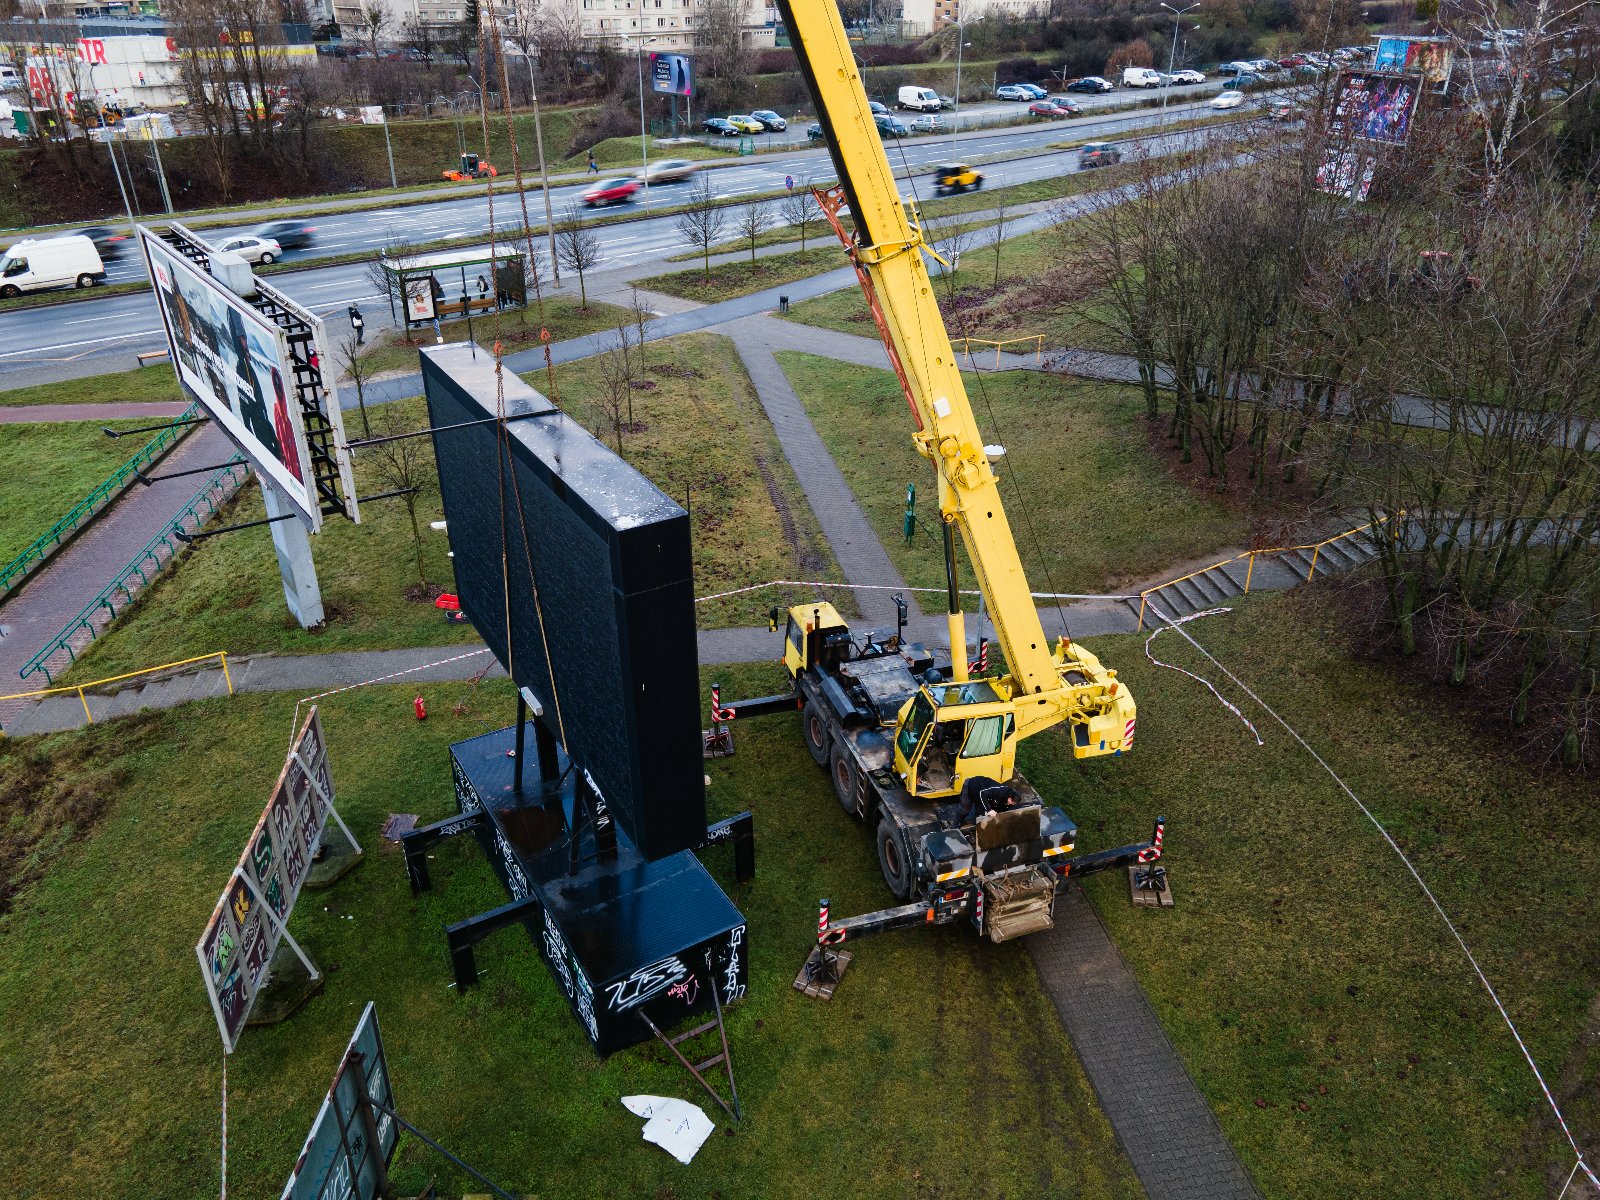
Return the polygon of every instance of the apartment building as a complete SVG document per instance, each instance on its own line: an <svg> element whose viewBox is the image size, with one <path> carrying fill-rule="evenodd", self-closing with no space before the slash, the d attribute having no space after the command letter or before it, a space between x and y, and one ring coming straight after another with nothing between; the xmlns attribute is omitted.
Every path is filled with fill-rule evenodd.
<svg viewBox="0 0 1600 1200"><path fill-rule="evenodd" d="M973 21L992 16L1006 16L1031 19L1040 17L1049 9L1048 0L904 0L902 16L906 33L923 34L934 32L962 21Z"/></svg>
<svg viewBox="0 0 1600 1200"><path fill-rule="evenodd" d="M644 42L651 51L692 52L698 27L703 19L704 0L544 0L550 7L560 6L576 16L583 36L598 40L615 40L628 43ZM746 49L771 48L775 43L775 23L769 22L769 8L765 0L740 0L741 33Z"/></svg>

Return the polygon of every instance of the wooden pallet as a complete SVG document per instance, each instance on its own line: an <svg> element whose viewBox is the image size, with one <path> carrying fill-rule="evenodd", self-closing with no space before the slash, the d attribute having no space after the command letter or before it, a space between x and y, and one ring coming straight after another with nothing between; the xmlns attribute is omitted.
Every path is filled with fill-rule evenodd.
<svg viewBox="0 0 1600 1200"><path fill-rule="evenodd" d="M1170 874L1163 868L1159 868L1161 885L1159 889L1140 886L1140 874L1152 868L1135 865L1127 867L1131 901L1135 906L1171 908L1175 906L1170 881Z"/></svg>
<svg viewBox="0 0 1600 1200"><path fill-rule="evenodd" d="M794 982L795 989L810 997L826 1001L830 1000L853 956L851 952L835 950L828 951L833 969L825 974L819 970L820 948L814 946Z"/></svg>

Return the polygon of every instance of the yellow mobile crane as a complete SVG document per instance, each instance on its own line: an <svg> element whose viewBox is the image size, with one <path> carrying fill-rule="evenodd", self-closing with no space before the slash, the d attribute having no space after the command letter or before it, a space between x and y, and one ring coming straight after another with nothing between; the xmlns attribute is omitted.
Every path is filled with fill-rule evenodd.
<svg viewBox="0 0 1600 1200"><path fill-rule="evenodd" d="M921 647L904 645L899 635L868 634L859 647L833 605L819 602L789 609L783 657L795 691L722 710L748 716L801 706L804 737L816 762L829 767L844 809L875 825L884 879L905 906L836 923L823 921L820 940L828 944L913 923L943 923L967 915L995 942L1050 926L1055 890L1067 876L1159 858L1160 822L1150 842L1068 860L1077 830L1060 808L1047 807L1014 767L1016 743L1065 721L1076 758L1121 754L1132 748L1136 711L1134 699L1095 655L1063 636L1052 646L1043 630L923 256L926 248L916 213L900 196L839 14L833 0L778 0L781 12L817 111L840 184L818 197L855 265L861 286L911 410L916 447L935 467L944 533L951 663L942 671ZM956 574L954 532L959 531L994 623L1007 673L972 679ZM847 207L855 229L847 235L837 215Z"/></svg>

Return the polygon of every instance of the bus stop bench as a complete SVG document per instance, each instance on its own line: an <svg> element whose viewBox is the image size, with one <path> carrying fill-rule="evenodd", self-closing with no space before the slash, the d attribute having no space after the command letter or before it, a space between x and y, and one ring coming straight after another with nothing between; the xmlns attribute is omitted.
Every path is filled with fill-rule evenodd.
<svg viewBox="0 0 1600 1200"><path fill-rule="evenodd" d="M472 299L466 302L441 303L437 309L439 317L444 317L475 312L491 312L497 306L493 297L486 296Z"/></svg>
<svg viewBox="0 0 1600 1200"><path fill-rule="evenodd" d="M167 358L169 354L169 349L164 348L137 353L136 357L138 366L142 367L152 362Z"/></svg>

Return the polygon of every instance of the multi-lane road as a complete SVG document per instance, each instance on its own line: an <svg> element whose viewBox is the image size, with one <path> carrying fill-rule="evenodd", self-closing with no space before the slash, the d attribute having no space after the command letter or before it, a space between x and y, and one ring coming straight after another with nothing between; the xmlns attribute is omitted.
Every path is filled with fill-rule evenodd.
<svg viewBox="0 0 1600 1200"><path fill-rule="evenodd" d="M489 224L489 201L481 192L403 208L358 211L314 218L317 241L311 249L286 256L286 261L306 263L306 269L274 275L273 283L315 312L340 317L350 303L362 305L370 331L389 324L387 308L362 263L316 267L316 258L371 251L395 240L423 243L458 240L464 249L482 241ZM0 314L0 389L96 374L131 367L134 353L163 343L158 317L148 294L130 294ZM1167 140L1154 135L1159 114L1151 109L1130 112L960 135L957 139L918 137L889 145L891 163L905 171L907 192L917 189L927 199L926 169L937 162L1013 156L984 167L990 188L1060 176L1076 169L1076 152L1048 149L1063 139L1140 137L1157 154ZM630 206L639 219L599 227L604 256L597 271L659 261L686 248L672 216L651 217L648 210L682 202L683 186L659 185L652 188L649 209L641 202ZM787 176L820 184L832 180L831 165L822 149L767 154L704 173L717 197L730 199L781 190ZM493 210L499 227L521 224L515 193L497 189ZM584 184L551 189L558 216L580 200ZM1192 117L1202 104L1192 101L1172 104L1168 119ZM143 271L136 258L117 263L117 278L136 279ZM206 239L216 241L250 227L205 229ZM536 225L542 223L543 201L532 192L528 207Z"/></svg>

